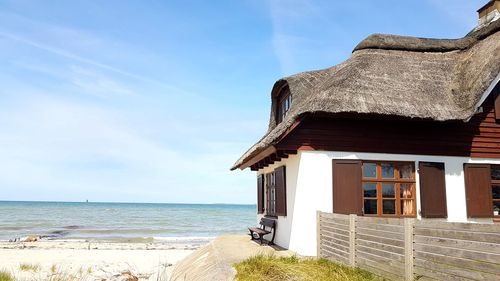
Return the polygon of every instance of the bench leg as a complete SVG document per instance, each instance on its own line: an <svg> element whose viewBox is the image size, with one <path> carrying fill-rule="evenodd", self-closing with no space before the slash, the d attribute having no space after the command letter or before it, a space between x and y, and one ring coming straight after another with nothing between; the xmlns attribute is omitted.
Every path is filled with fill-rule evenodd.
<svg viewBox="0 0 500 281"><path fill-rule="evenodd" d="M274 228L272 237L271 241L269 241L268 245L274 245L275 234L276 230Z"/></svg>

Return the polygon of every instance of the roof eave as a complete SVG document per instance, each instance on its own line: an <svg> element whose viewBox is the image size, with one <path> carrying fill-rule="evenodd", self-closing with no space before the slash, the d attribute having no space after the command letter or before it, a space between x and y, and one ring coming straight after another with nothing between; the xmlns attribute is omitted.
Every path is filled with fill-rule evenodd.
<svg viewBox="0 0 500 281"><path fill-rule="evenodd" d="M272 154L278 151L274 145L271 145L266 148L248 160L243 162L239 165L233 166L231 169L231 171L238 169L243 170L251 166L260 161L271 154Z"/></svg>

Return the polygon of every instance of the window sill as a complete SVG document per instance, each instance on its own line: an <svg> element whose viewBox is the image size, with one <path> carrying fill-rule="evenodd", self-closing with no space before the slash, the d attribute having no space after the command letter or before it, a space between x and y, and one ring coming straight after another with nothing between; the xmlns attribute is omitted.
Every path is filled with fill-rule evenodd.
<svg viewBox="0 0 500 281"><path fill-rule="evenodd" d="M414 215L385 215L367 214L363 214L362 216L366 217L377 218L397 218L395 219L401 218L399 219L408 218L415 218L418 216Z"/></svg>

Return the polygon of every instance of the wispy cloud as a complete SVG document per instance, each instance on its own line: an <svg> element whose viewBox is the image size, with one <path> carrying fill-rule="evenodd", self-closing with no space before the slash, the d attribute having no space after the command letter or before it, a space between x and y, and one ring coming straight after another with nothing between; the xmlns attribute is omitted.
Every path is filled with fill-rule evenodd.
<svg viewBox="0 0 500 281"><path fill-rule="evenodd" d="M297 64L297 51L302 43L306 38L293 35L293 26L316 13L316 10L312 3L307 0L294 0L290 2L284 1L271 1L269 4L270 14L272 23L273 33L272 41L275 53L280 63L283 72L288 73L294 70Z"/></svg>
<svg viewBox="0 0 500 281"><path fill-rule="evenodd" d="M91 70L76 66L71 67L72 71L71 82L76 86L80 88L85 92L99 97L105 98L127 96L137 94L132 90L116 81L100 73Z"/></svg>
<svg viewBox="0 0 500 281"><path fill-rule="evenodd" d="M335 38L342 38L346 31L334 21L331 12L324 9L324 3L307 0L294 0L290 1L280 0L269 2L269 10L272 24L273 34L272 41L275 53L280 63L283 74L289 74L303 70L304 64L308 62L312 65L322 62L325 67L337 63L344 58L343 52L340 48L336 48Z"/></svg>
<svg viewBox="0 0 500 281"><path fill-rule="evenodd" d="M75 86L81 93L101 98L110 98L130 96L136 94L134 90L133 90L122 82L118 82L117 80L110 77L101 71L95 70L97 69L76 65L70 65L54 66L44 65L40 63L15 62L14 66L20 69L36 73L53 78L69 85Z"/></svg>
<svg viewBox="0 0 500 281"><path fill-rule="evenodd" d="M170 90L178 90L180 89L169 84L146 77L117 68L110 65L104 64L94 60L83 57L66 50L58 48L42 43L28 39L16 34L11 33L4 31L0 31L0 37L2 37L17 41L31 46L51 53L60 56L82 63L86 64L100 68L104 70L110 71L124 76L135 79L145 82L154 84Z"/></svg>
<svg viewBox="0 0 500 281"><path fill-rule="evenodd" d="M229 167L244 147L238 140L227 140L224 136L246 133L255 123L242 124L221 116L222 109L212 106L214 102L207 96L194 94L170 83L168 73L163 73L165 80L153 78L147 74L156 66L148 64L150 57L142 62L136 47L120 43L88 31L42 22L16 15L9 15L12 21L0 20L0 43L5 61L0 72L0 80L3 86L0 92L0 197L5 199L36 200L72 200L83 198L111 201L204 202L251 202L254 197L234 196L228 190L238 190L245 187L240 180L250 175L229 174ZM16 188L19 192L11 193L10 188ZM130 69L130 62L137 62Z"/></svg>

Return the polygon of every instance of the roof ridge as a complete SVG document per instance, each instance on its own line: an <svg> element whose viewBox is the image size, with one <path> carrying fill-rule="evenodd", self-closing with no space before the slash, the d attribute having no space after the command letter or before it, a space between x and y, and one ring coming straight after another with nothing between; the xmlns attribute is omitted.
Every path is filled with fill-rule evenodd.
<svg viewBox="0 0 500 281"><path fill-rule="evenodd" d="M360 50L369 49L399 50L403 51L424 52L447 52L468 49L479 41L499 31L500 31L500 20L497 20L479 29L474 29L462 38L454 39L446 39L426 38L407 36L384 34L372 34L362 41L354 48L353 53Z"/></svg>

